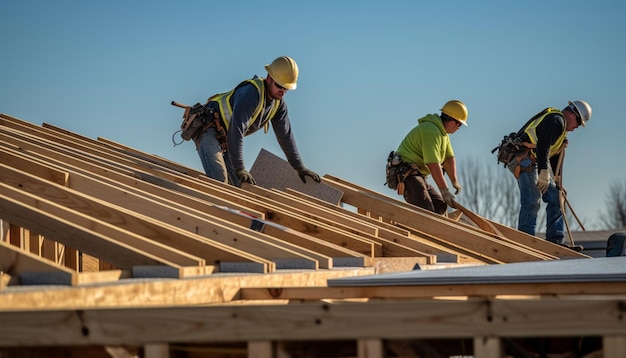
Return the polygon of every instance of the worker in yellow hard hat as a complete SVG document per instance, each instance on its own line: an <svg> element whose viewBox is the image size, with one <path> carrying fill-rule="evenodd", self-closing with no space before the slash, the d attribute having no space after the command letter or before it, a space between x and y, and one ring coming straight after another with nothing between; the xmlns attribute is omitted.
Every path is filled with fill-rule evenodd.
<svg viewBox="0 0 626 358"><path fill-rule="evenodd" d="M466 105L458 100L450 100L440 109L441 113L428 114L418 120L418 124L404 138L394 153L397 158L393 164L398 166L400 186L404 189L399 191L407 202L425 209L441 214L447 213L447 206L455 207L455 195L460 193L461 185L457 177L456 162L449 135L454 133L462 126L467 126L468 111ZM456 192L452 195L444 176L444 169ZM427 179L430 174L438 189L436 189L428 183Z"/></svg>
<svg viewBox="0 0 626 358"><path fill-rule="evenodd" d="M283 98L288 90L296 90L299 71L296 62L290 57L282 56L265 66L267 73L265 78L254 76L254 78L243 81L230 91L211 96L205 106L211 120L194 139L205 172L209 177L238 186L243 182L257 184L245 167L243 156L243 138L264 127L266 133L271 122L275 136L289 163L297 172L301 180L306 183L306 176L318 183L321 181L319 175L305 167L299 153L291 126L286 103Z"/></svg>

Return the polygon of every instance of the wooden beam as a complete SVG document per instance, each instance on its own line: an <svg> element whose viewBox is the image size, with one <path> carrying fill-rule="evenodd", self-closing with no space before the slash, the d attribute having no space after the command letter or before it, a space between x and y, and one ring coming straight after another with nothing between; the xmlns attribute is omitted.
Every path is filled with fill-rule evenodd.
<svg viewBox="0 0 626 358"><path fill-rule="evenodd" d="M508 240L516 242L522 246L532 248L536 251L541 252L547 255L558 257L585 258L589 258L589 256L549 242L532 235L527 234L491 220L483 218L499 232L503 234ZM341 186L345 186L362 193L367 194L385 201L393 201L396 205L413 210L417 210L421 213L430 217L441 218L441 216L432 212L418 208L407 203L396 200L376 192L327 174L324 178ZM469 229L471 226L458 221L458 225ZM456 220L448 219L452 221Z"/></svg>
<svg viewBox="0 0 626 358"><path fill-rule="evenodd" d="M0 216L18 225L40 233L79 250L93 255L97 255L119 267L130 269L134 265L142 264L147 265L166 265L178 268L178 265L124 243L119 242L87 227L107 226L106 224L93 219L87 219L92 223L87 226L74 223L72 219L79 221L86 218L78 216L53 203L41 198L35 197L27 193L19 192L0 182L2 193L0 197ZM148 243L140 245L142 238L135 237L134 245L148 248ZM182 258L185 255L190 259L192 257L181 252L178 256ZM161 252L165 253L167 248L161 246ZM57 216L67 214L65 219ZM115 230L111 226L110 230Z"/></svg>
<svg viewBox="0 0 626 358"><path fill-rule="evenodd" d="M118 204L150 217L198 234L205 232L212 236L218 232L224 233L224 225L235 231L251 227L255 219L248 214L239 213L237 209L229 209L201 199L207 195L198 191L192 196L173 191L134 179L124 175L114 175L112 171L107 171L108 177L101 176L95 166L76 163L76 158L67 157L62 162L55 159L36 156L31 153L30 157L22 156L19 161L20 154L14 151L0 148L21 169L34 175L40 171L30 169L54 163L72 172L72 189L106 201ZM309 250L306 255L318 261L322 268L332 268L332 263L328 255L339 257L349 256L364 257L363 255L300 233L293 230L281 230L274 226L265 228L269 235L278 234L280 240L299 245L289 247L302 252ZM157 201L163 205L146 204L146 201ZM273 241L272 237L262 236L262 241ZM163 206L171 210L178 210L176 214L163 210ZM178 244L182 244L185 240L173 240ZM237 243L243 246L246 242L241 240ZM316 248L323 250L319 253L313 252ZM92 168L91 172L86 171L85 167ZM214 225L220 225L222 229L215 228ZM258 235L253 231L247 234ZM74 163L82 167L75 166L69 163ZM313 239L314 243L307 243ZM360 264L366 265L367 261Z"/></svg>
<svg viewBox="0 0 626 358"><path fill-rule="evenodd" d="M320 221L325 223L356 234L360 236L381 244L382 246L382 256L387 257L419 256L427 258L429 264L436 263L436 256L420 251L409 239L398 238L390 240L380 236L378 227L369 223L344 215L339 212L334 212L304 201L294 200L294 197L286 194L275 189L271 190L248 184L243 184L242 188L277 202L282 206L283 210L293 211L297 210L305 216L312 220ZM396 240L404 241L402 243Z"/></svg>
<svg viewBox="0 0 626 358"><path fill-rule="evenodd" d="M338 270L292 271L262 274L237 274L200 276L179 280L127 280L129 275L118 270L98 273L80 274L79 285L51 289L47 286L31 286L29 290L6 290L0 293L0 311L12 311L76 309L135 307L191 306L226 303L245 304L240 298L241 287L288 287L309 285L316 286L325 286L328 279L371 275L375 273L375 268L345 269ZM117 274L117 277L109 277L114 283L106 282L107 278L99 275Z"/></svg>
<svg viewBox="0 0 626 358"><path fill-rule="evenodd" d="M368 256L373 256L372 252L374 248L374 242L365 242L355 237L346 237L350 235L326 228L320 225L314 226L306 222L304 218L292 217L290 218L298 220L301 225L308 225L312 228L310 233L318 237L323 236L324 239L330 239L337 240L337 246L347 242L350 244L345 248L352 249L360 249L360 252L366 252ZM191 195L197 197L207 197L206 184L199 182L192 188L179 185L173 189L180 190L186 188ZM214 199L224 195L223 192L232 189L228 187L224 187L217 190L210 191L208 199L214 201ZM194 183L193 178L187 178L177 177L170 173L166 178L173 178L179 182ZM141 166L132 174L136 175L141 175L143 180L154 181L150 178L147 178L141 174ZM241 209L250 213L256 213L255 209ZM31 143L20 143L20 145L33 147ZM46 155L56 155L56 152L47 152ZM6 139L15 141L14 135ZM165 180L161 180L160 184L167 184ZM120 170L112 167L107 170ZM236 204L235 203L234 207L244 207ZM161 173L153 169L153 172L161 174ZM269 210L266 206L263 210ZM171 185L165 187L170 189ZM221 204L223 201L218 200ZM263 217L264 213L259 216ZM262 205L258 203L254 205ZM356 247L353 245L361 245ZM73 152L74 156L77 155ZM68 160L72 160L70 157Z"/></svg>
<svg viewBox="0 0 626 358"><path fill-rule="evenodd" d="M382 358L386 356L384 352L382 339L359 339L357 342L357 358Z"/></svg>
<svg viewBox="0 0 626 358"><path fill-rule="evenodd" d="M622 357L626 357L626 335L623 334L619 335L603 335L603 358Z"/></svg>
<svg viewBox="0 0 626 358"><path fill-rule="evenodd" d="M18 132L17 133L0 126L0 145L14 151L19 150L27 153L28 157L32 158L36 157L42 160L54 160L74 168L76 172L89 173L94 173L112 180L144 188L149 186L182 193L191 196L197 195L200 191L160 177L144 172L138 164L135 168L130 168L121 164L103 160L97 157L60 144L43 140L39 138L26 136ZM218 197L211 197L211 202L216 205L220 205L245 212L256 217L263 218L263 214L246 207L224 200Z"/></svg>
<svg viewBox="0 0 626 358"><path fill-rule="evenodd" d="M275 358L274 352L273 345L271 341L249 341L247 345L247 351L248 349L247 358Z"/></svg>
<svg viewBox="0 0 626 358"><path fill-rule="evenodd" d="M0 271L10 275L14 279L11 284L25 283L21 279L25 276L31 276L26 280L34 280L32 276L38 274L40 278L40 282L46 281L50 284L76 284L78 273L75 271L56 264L52 261L45 259L0 240Z"/></svg>
<svg viewBox="0 0 626 358"><path fill-rule="evenodd" d="M320 206L326 209L341 213L343 215L349 216L356 220L361 220L377 227L378 227L378 236L383 238L417 250L429 255L437 256L437 262L444 261L450 262L453 257L453 262L472 262L481 261L471 257L464 252L440 245L425 238L411 235L411 231L376 219L372 217L348 210L341 207L310 196L306 194L287 189L285 194L306 201L311 205L316 206Z"/></svg>
<svg viewBox="0 0 626 358"><path fill-rule="evenodd" d="M445 284L437 285L380 286L338 287L267 287L241 288L241 299L248 300L267 300L271 299L284 300L311 300L365 298L370 299L392 299L429 298L439 296L476 296L481 297L515 295L525 295L530 296L547 295L626 295L626 282L565 282L561 283L524 283L449 285Z"/></svg>
<svg viewBox="0 0 626 358"><path fill-rule="evenodd" d="M186 266L205 264L205 260L213 264L220 262L255 261L266 261L260 257L206 238L196 234L175 229L146 216L142 216L103 200L98 200L70 189L45 182L40 179L8 167L2 166L1 176L16 187L20 187L30 191L32 195L51 200L63 198L63 207L55 205L47 207L50 213L58 213L73 218L72 222L77 223L82 222L85 227L93 226L94 221L102 222L99 231L135 247L145 251L160 255L181 265ZM152 207L160 208L171 213L167 208L142 200L143 204ZM127 205L132 205L132 194L119 193L128 199ZM22 194L21 200L30 200L36 206L36 199ZM263 248L269 245L264 243L257 246ZM242 242L246 234L240 234ZM185 253L194 251L194 255ZM187 260L183 260L183 256L188 256ZM292 257L297 255L291 252ZM90 218L85 215L95 216ZM104 259L108 262L114 262Z"/></svg>
<svg viewBox="0 0 626 358"><path fill-rule="evenodd" d="M399 204L396 200L384 196L367 193L362 189L347 184L341 180L327 175L323 178L325 182L338 188L344 192L343 200L350 204L402 224L439 237L448 241L453 242L476 252L481 252L488 256L504 262L516 262L546 260L546 256L508 242L496 239L482 232L468 230L462 227L456 222L443 216L435 216L425 210L418 207L409 208Z"/></svg>
<svg viewBox="0 0 626 358"><path fill-rule="evenodd" d="M473 344L474 347L473 352L473 358L499 358L503 357L504 352L503 347L501 341L498 337L474 337Z"/></svg>
<svg viewBox="0 0 626 358"><path fill-rule="evenodd" d="M0 311L0 347L75 345L141 345L153 343L234 342L288 340L389 339L436 338L579 336L613 336L626 334L626 326L623 321L622 298L590 297L584 300L577 299L507 300L479 299L466 301L452 300L390 300L343 303L316 302L285 305L245 305L166 307L143 308L34 311Z"/></svg>

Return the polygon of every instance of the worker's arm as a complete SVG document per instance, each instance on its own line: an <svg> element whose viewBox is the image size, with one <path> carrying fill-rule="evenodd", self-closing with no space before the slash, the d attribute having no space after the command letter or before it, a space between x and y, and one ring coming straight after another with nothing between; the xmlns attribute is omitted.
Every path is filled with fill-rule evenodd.
<svg viewBox="0 0 626 358"><path fill-rule="evenodd" d="M443 162L443 167L449 178L452 183L452 184L455 189L455 194L459 194L461 190L461 185L457 178L456 166L456 162L454 157L450 157Z"/></svg>
<svg viewBox="0 0 626 358"><path fill-rule="evenodd" d="M435 183L440 190L448 187L444 177L442 168L441 168L440 164L436 163L428 163L430 164L426 164L430 172Z"/></svg>
<svg viewBox="0 0 626 358"><path fill-rule="evenodd" d="M433 179L438 187L442 197L446 204L451 207L455 207L455 200L454 196L449 190L446 183L443 173L443 171L440 165L436 163L426 164L432 175Z"/></svg>
<svg viewBox="0 0 626 358"><path fill-rule="evenodd" d="M443 163L443 168L452 182L457 182L456 162L454 157L453 157L446 159Z"/></svg>

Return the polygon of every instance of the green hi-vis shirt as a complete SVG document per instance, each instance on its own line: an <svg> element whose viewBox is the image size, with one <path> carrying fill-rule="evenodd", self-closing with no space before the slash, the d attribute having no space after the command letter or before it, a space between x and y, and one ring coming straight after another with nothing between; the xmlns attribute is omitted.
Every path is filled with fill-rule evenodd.
<svg viewBox="0 0 626 358"><path fill-rule="evenodd" d="M446 159L454 157L454 153L451 145L450 138L445 129L441 118L436 114L429 114L417 120L419 124L411 130L405 137L395 152L401 156L403 162L417 165L419 171L424 175L429 175L430 172L426 165L435 163L442 164Z"/></svg>

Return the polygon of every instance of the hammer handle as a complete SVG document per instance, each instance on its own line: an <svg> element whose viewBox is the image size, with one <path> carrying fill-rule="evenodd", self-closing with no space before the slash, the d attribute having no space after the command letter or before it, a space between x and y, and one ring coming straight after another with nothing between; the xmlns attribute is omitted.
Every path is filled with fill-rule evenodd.
<svg viewBox="0 0 626 358"><path fill-rule="evenodd" d="M175 101L172 101L171 104L178 107L183 108L189 108L189 106L179 103Z"/></svg>

